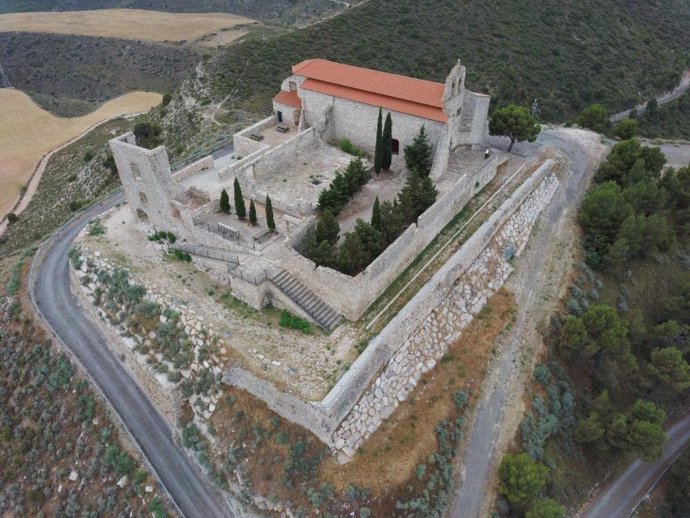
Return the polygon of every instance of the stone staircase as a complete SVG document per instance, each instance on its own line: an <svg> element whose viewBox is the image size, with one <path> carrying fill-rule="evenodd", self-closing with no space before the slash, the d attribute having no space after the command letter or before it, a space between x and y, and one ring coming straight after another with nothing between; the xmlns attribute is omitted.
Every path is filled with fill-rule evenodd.
<svg viewBox="0 0 690 518"><path fill-rule="evenodd" d="M318 325L328 332L332 331L342 320L343 316L339 314L301 282L288 272L283 269L271 278L272 283L276 286L318 323Z"/></svg>

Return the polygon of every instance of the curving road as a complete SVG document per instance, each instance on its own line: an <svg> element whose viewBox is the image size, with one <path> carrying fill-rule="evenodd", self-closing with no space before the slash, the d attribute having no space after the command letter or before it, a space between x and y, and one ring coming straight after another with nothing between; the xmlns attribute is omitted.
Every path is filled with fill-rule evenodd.
<svg viewBox="0 0 690 518"><path fill-rule="evenodd" d="M65 225L42 246L33 261L29 282L30 296L37 310L66 348L76 356L82 367L104 396L128 431L180 512L185 517L224 518L236 516L217 493L208 487L203 474L198 469L174 443L171 429L133 379L106 345L105 340L98 326L85 316L69 288L68 262L67 253L75 237L88 221L124 200L124 195L119 192L89 209Z"/></svg>
<svg viewBox="0 0 690 518"><path fill-rule="evenodd" d="M619 477L597 496L596 500L592 502L580 516L584 518L598 518L602 517L619 518L627 518L631 516L646 496L656 485L665 473L686 448L690 439L690 414L688 414L667 430L667 441L664 447L661 459L653 463L645 462L639 459L631 463L625 471Z"/></svg>
<svg viewBox="0 0 690 518"><path fill-rule="evenodd" d="M472 426L468 433L468 441L462 465L459 469L455 496L446 516L454 518L478 518L486 514L485 507L493 494L492 478L499 460L497 456L497 444L508 406L514 403L510 398L518 388L517 372L528 326L533 326L543 302L543 294L548 281L546 273L548 258L560 252L557 245L568 237L564 227L567 215L576 210L590 177L592 153L576 140L570 138L567 130L545 128L534 144L524 143L516 144L513 153L532 157L545 147L556 148L568 156L571 162L571 171L561 179L561 183L552 200L541 215L529 245L520 259L520 266L513 276L522 276L516 298L518 310L515 322L504 342L482 385L481 394ZM491 145L498 148L508 147L505 139L491 138Z"/></svg>

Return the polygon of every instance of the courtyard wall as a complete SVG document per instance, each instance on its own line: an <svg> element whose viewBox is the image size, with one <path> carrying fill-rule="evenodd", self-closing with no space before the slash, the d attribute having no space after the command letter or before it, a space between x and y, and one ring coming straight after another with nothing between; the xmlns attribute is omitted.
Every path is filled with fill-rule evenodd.
<svg viewBox="0 0 690 518"><path fill-rule="evenodd" d="M495 177L498 167L508 160L507 156L498 153L485 162L478 173L462 175L447 194L440 198L419 218L417 223L411 225L376 259L362 272L356 276L352 277L323 266L318 266L312 261L302 256L293 249L285 252L285 268L348 319L354 321L360 318L366 310L405 269L467 203L472 197L482 189ZM296 243L294 237L288 243Z"/></svg>

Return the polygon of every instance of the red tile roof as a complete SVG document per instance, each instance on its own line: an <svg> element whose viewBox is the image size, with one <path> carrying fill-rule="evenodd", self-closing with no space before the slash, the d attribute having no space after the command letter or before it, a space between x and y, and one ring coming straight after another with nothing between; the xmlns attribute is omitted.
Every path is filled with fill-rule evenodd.
<svg viewBox="0 0 690 518"><path fill-rule="evenodd" d="M301 108L301 100L298 95L296 91L283 91L281 90L273 99L274 102L284 105L296 108Z"/></svg>
<svg viewBox="0 0 690 518"><path fill-rule="evenodd" d="M344 98L363 103L446 123L447 117L443 109L444 84L417 79L319 59L310 59L293 66L293 73L307 78L300 87L304 89Z"/></svg>

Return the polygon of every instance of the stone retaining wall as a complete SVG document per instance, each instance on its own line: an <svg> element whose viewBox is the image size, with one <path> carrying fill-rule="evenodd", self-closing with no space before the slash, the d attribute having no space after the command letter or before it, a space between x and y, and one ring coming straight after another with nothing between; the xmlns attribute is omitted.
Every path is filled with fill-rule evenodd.
<svg viewBox="0 0 690 518"><path fill-rule="evenodd" d="M550 168L549 163L537 173L497 211L494 215L446 264L395 318L370 346L369 357L359 358L367 367L363 372L371 372L371 367L376 364L372 357L378 356L380 360L389 357L385 365L342 421L332 438L332 445L340 454L339 461L347 461L362 444L412 391L423 374L432 369L473 318L484 306L489 297L501 287L512 271L510 259L523 251L535 221L558 187L558 180L548 172ZM337 420L352 400L353 390L369 376L361 376L341 379L342 386L336 386L322 403L331 409L332 418Z"/></svg>
<svg viewBox="0 0 690 518"><path fill-rule="evenodd" d="M187 369L178 369L158 353L153 364L150 357L134 349L155 337L155 333L144 336L132 335L128 330L128 317L122 307L117 314L122 318L119 323L113 322L106 311L96 304L95 290L106 293L108 286L99 280L98 271L104 271L112 274L115 269L109 261L101 257L99 252L80 247L81 268L75 270L70 266L72 291L93 318L97 320L106 334L107 344L117 356L123 358L127 367L161 413L174 428L177 424L185 398L179 389L183 380L196 380L205 370L219 380L226 366L223 358L227 351L223 346L218 354L210 354L206 360L200 361L200 351L216 343L219 336L217 331L204 324L204 319L181 302L168 299L166 295L142 284L147 289L143 300L157 303L164 309L178 312L181 329L194 346L195 359ZM222 393L217 386L208 393L193 394L188 400L194 411L196 421L202 424L211 416ZM165 364L170 372L179 372L182 380L177 382L170 381L165 373L159 372L154 368L156 363ZM161 323L167 318L161 315ZM136 282L130 278L130 284Z"/></svg>

